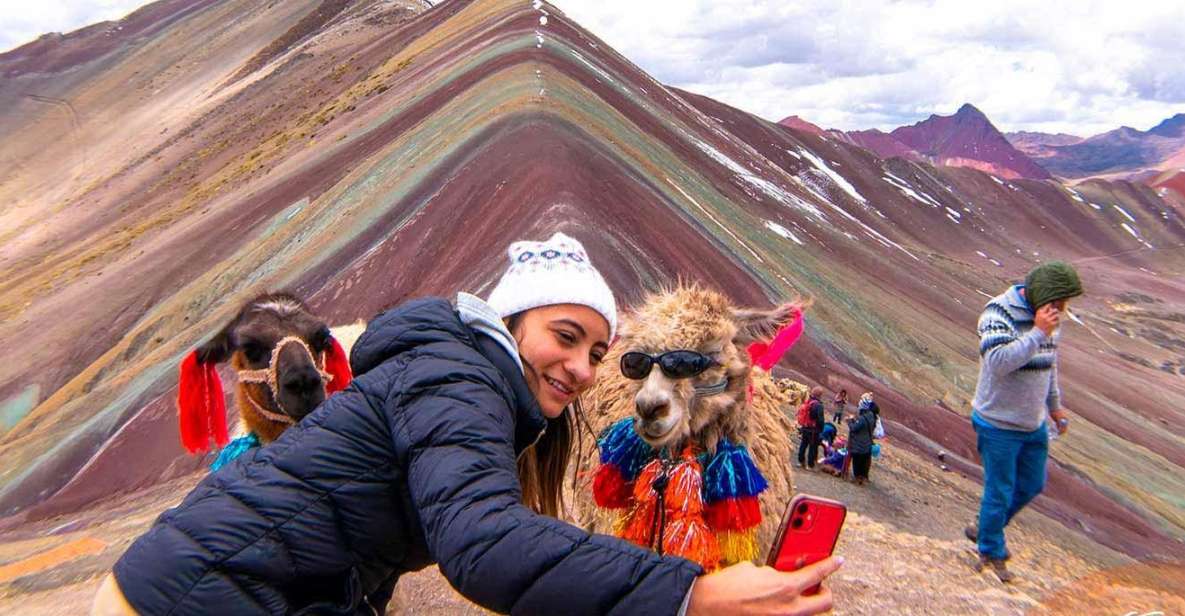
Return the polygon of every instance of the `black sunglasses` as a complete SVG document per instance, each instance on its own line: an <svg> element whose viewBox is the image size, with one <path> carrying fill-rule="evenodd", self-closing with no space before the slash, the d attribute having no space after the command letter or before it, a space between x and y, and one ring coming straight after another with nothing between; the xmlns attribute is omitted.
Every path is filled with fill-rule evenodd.
<svg viewBox="0 0 1185 616"><path fill-rule="evenodd" d="M672 379L680 379L693 377L715 365L719 365L718 362L698 352L686 350L674 350L655 356L636 351L623 354L620 361L621 372L625 377L636 380L641 380L647 378L654 364L658 364L663 374Z"/></svg>

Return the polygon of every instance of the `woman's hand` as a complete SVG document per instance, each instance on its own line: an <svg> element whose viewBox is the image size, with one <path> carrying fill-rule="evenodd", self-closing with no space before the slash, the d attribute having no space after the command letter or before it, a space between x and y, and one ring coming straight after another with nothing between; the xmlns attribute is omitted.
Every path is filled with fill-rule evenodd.
<svg viewBox="0 0 1185 616"><path fill-rule="evenodd" d="M746 561L701 577L694 584L687 614L691 616L714 614L726 614L730 616L767 615L792 616L817 614L830 610L832 606L831 591L825 586L815 595L802 595L804 591L818 585L843 564L842 557L831 557L793 572L782 572L766 566L758 567Z"/></svg>

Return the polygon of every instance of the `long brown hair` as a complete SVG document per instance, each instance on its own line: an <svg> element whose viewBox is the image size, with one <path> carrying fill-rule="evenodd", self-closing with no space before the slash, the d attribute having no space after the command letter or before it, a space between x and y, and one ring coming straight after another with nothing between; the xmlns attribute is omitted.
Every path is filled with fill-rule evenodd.
<svg viewBox="0 0 1185 616"><path fill-rule="evenodd" d="M556 419L548 419L546 429L537 442L523 451L516 462L522 493L523 503L538 513L558 518L564 506L562 483L566 473L574 436L579 434L579 428L574 418L575 414L583 412L578 398Z"/></svg>
<svg viewBox="0 0 1185 616"><path fill-rule="evenodd" d="M548 420L544 431L535 443L520 454L517 461L517 471L522 492L522 502L537 513L554 517L559 517L564 505L562 486L567 469L574 438L581 440L580 422L585 420L581 400L579 396L559 417ZM524 313L520 312L506 318L507 329L514 335ZM524 359L524 369L534 372L534 368Z"/></svg>

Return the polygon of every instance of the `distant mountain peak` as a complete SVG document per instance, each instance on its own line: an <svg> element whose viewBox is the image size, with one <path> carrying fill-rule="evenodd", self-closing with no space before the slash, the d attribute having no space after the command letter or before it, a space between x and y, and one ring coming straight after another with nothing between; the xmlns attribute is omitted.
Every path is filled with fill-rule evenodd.
<svg viewBox="0 0 1185 616"><path fill-rule="evenodd" d="M936 163L975 167L1008 177L1023 177L1045 179L1052 177L1047 171L1012 145L983 112L970 103L964 103L953 116L934 116L910 126L900 127L888 133L895 139Z"/></svg>
<svg viewBox="0 0 1185 616"><path fill-rule="evenodd" d="M813 134L822 134L826 131L819 126L804 119L797 115L791 115L777 122L779 125Z"/></svg>
<svg viewBox="0 0 1185 616"><path fill-rule="evenodd" d="M1166 119L1147 131L1150 134L1166 137L1180 137L1185 136L1185 113L1178 113Z"/></svg>
<svg viewBox="0 0 1185 616"><path fill-rule="evenodd" d="M970 103L964 103L957 111L955 115L957 117L968 117L968 116L981 118L986 121L988 117L982 111Z"/></svg>

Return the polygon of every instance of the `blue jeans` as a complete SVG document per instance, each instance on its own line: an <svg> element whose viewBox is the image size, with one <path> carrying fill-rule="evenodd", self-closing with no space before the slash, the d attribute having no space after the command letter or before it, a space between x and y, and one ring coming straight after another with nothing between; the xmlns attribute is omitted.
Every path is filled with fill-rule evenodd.
<svg viewBox="0 0 1185 616"><path fill-rule="evenodd" d="M1006 557L1004 529L1013 517L1042 491L1046 482L1046 466L1048 454L1048 433L1045 425L1031 432L1008 430L992 426L973 413L972 422L977 434L977 448L981 458L984 472L984 487L978 521L978 552L991 558L1002 559Z"/></svg>

